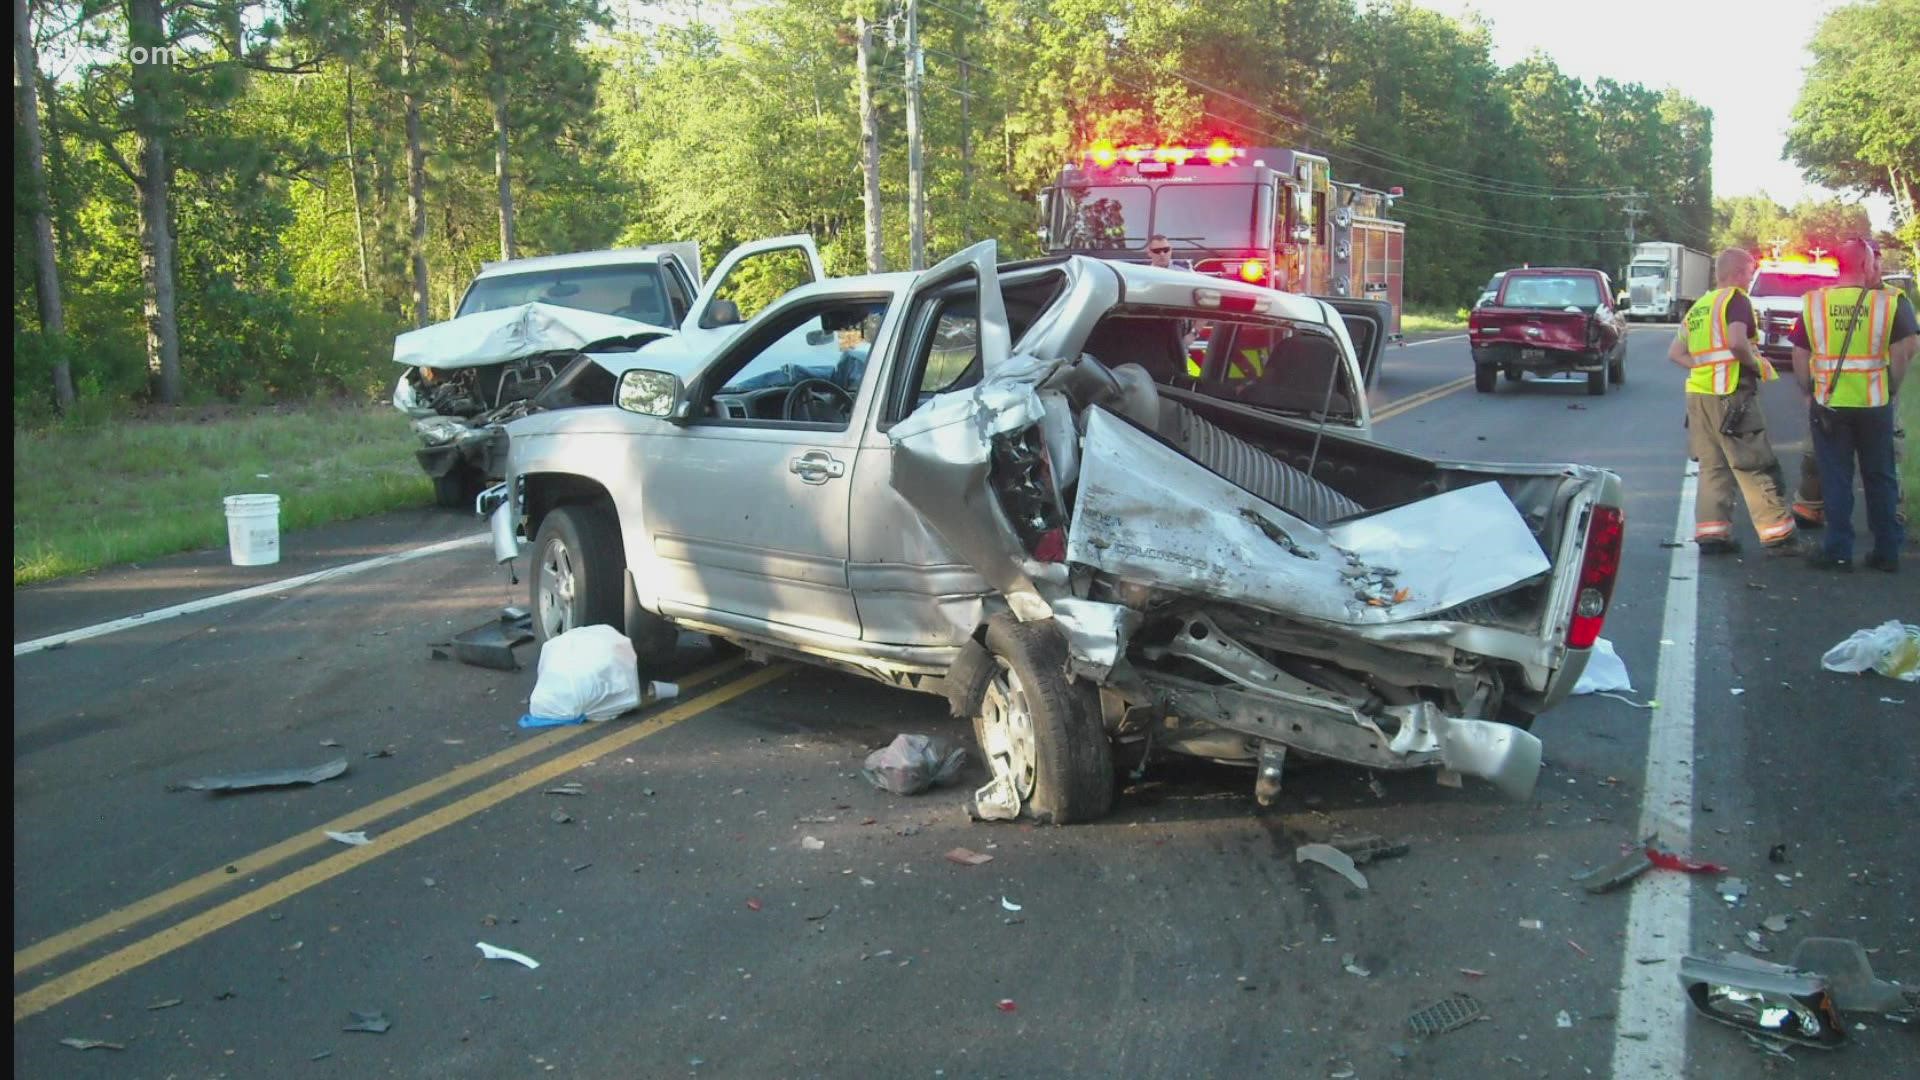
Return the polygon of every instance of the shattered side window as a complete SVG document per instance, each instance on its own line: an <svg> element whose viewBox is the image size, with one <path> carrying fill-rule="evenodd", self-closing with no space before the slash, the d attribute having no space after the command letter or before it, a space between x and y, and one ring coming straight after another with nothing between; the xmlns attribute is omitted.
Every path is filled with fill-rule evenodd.
<svg viewBox="0 0 1920 1080"><path fill-rule="evenodd" d="M930 348L919 384L920 399L959 388L971 369L975 371L974 382L979 377L975 366L979 358L979 329L977 296L967 296L953 299L943 306L937 320Z"/></svg>

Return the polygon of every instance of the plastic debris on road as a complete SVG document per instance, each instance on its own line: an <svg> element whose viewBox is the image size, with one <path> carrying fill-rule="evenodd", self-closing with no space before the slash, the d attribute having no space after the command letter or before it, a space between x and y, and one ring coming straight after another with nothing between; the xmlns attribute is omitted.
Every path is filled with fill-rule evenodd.
<svg viewBox="0 0 1920 1080"><path fill-rule="evenodd" d="M60 1044L77 1050L108 1049L106 1050L124 1051L124 1045L104 1040L85 1038L66 1037L59 1040Z"/></svg>
<svg viewBox="0 0 1920 1080"><path fill-rule="evenodd" d="M826 845L824 841L809 835L802 838L801 845L805 850L812 851L819 851L824 849Z"/></svg>
<svg viewBox="0 0 1920 1080"><path fill-rule="evenodd" d="M1575 695L1581 695L1608 692L1634 692L1629 675L1624 663L1608 639L1602 637L1596 639L1588 657L1587 664L1571 693Z"/></svg>
<svg viewBox="0 0 1920 1080"><path fill-rule="evenodd" d="M360 1032L378 1034L383 1034L390 1029L391 1023L382 1011L363 1012L355 1010L349 1010L354 1021L342 1028L342 1032Z"/></svg>
<svg viewBox="0 0 1920 1080"><path fill-rule="evenodd" d="M1000 999L996 1005L997 1010L1004 1013L1011 1013L1017 1011L1017 1004L1011 999Z"/></svg>
<svg viewBox="0 0 1920 1080"><path fill-rule="evenodd" d="M1484 1007L1478 1000L1465 993L1457 993L1417 1009L1407 1017L1407 1024L1416 1037L1428 1037L1454 1031L1480 1018L1484 1013Z"/></svg>
<svg viewBox="0 0 1920 1080"><path fill-rule="evenodd" d="M1717 890L1722 899L1730 905L1737 905L1748 893L1748 887L1744 880L1736 877L1729 877L1720 882Z"/></svg>
<svg viewBox="0 0 1920 1080"><path fill-rule="evenodd" d="M957 847L946 852L944 857L949 861L966 866L978 866L992 861L994 856L977 852L961 847Z"/></svg>
<svg viewBox="0 0 1920 1080"><path fill-rule="evenodd" d="M1003 910L1010 912L1019 912L1023 910L1023 906L1003 896L1000 901Z"/></svg>
<svg viewBox="0 0 1920 1080"><path fill-rule="evenodd" d="M1354 859L1345 852L1329 844L1312 843L1299 846L1296 850L1296 863L1313 861L1338 873L1359 889L1365 890L1369 888L1368 879L1356 868Z"/></svg>
<svg viewBox="0 0 1920 1080"><path fill-rule="evenodd" d="M540 966L539 962L524 954L511 950L502 948L483 942L477 942L476 945L485 960L506 960L514 962L530 969L535 969Z"/></svg>
<svg viewBox="0 0 1920 1080"><path fill-rule="evenodd" d="M365 832L360 830L345 832L328 830L324 834L330 839L351 846L362 846L372 842Z"/></svg>
<svg viewBox="0 0 1920 1080"><path fill-rule="evenodd" d="M966 764L966 751L948 740L920 734L898 734L889 745L868 755L863 766L863 776L876 787L896 795L908 796L917 794L932 787L953 783Z"/></svg>
<svg viewBox="0 0 1920 1080"><path fill-rule="evenodd" d="M338 758L318 765L304 768L287 768L214 775L185 780L173 789L224 792L316 784L340 776L348 771L348 759Z"/></svg>
<svg viewBox="0 0 1920 1080"><path fill-rule="evenodd" d="M1890 620L1874 628L1859 630L1827 651L1820 662L1824 669L1844 673L1862 673L1870 670L1906 682L1920 682L1920 626Z"/></svg>
<svg viewBox="0 0 1920 1080"><path fill-rule="evenodd" d="M1649 859L1658 868L1696 874L1724 874L1728 867L1714 863L1689 859L1661 849L1650 844L1645 851Z"/></svg>
<svg viewBox="0 0 1920 1080"><path fill-rule="evenodd" d="M1560 1010L1556 1015L1555 1021L1557 1028L1568 1029L1573 1027L1573 1021L1571 1016L1567 1010Z"/></svg>
<svg viewBox="0 0 1920 1080"><path fill-rule="evenodd" d="M513 650L515 646L534 640L530 614L522 609L510 607L505 609L494 619L456 635L450 642L454 657L464 664L498 670L512 671L520 669ZM440 659L445 655L436 648L434 655Z"/></svg>
<svg viewBox="0 0 1920 1080"><path fill-rule="evenodd" d="M1655 864L1649 855L1651 839L1612 862L1571 875L1571 880L1582 885L1586 892L1594 894L1604 893L1623 886L1653 868Z"/></svg>
<svg viewBox="0 0 1920 1080"><path fill-rule="evenodd" d="M529 727L610 719L640 706L642 699L636 656L631 642L619 631L604 625L577 626L545 642L537 666L536 682L522 726Z"/></svg>

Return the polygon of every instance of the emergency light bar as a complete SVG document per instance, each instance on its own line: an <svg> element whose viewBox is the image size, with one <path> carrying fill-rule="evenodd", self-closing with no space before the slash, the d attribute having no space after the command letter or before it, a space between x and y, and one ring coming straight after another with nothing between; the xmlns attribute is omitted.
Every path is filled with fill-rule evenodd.
<svg viewBox="0 0 1920 1080"><path fill-rule="evenodd" d="M1111 168L1123 161L1136 167L1158 165L1170 166L1185 165L1198 159L1214 166L1229 165L1246 156L1246 149L1234 145L1225 139L1215 139L1205 147L1195 147L1182 144L1154 145L1135 144L1122 148L1116 147L1109 139L1093 142L1084 156L1101 170ZM1166 170L1155 169L1156 174Z"/></svg>
<svg viewBox="0 0 1920 1080"><path fill-rule="evenodd" d="M1814 258L1804 255L1795 254L1764 260L1758 266L1759 272L1774 272L1801 275L1838 276L1839 270L1836 259L1828 257Z"/></svg>

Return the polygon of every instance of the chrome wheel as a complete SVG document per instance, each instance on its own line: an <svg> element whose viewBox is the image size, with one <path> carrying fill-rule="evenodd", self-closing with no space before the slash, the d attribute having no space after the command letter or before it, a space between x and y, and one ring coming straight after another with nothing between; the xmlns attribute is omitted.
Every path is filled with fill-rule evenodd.
<svg viewBox="0 0 1920 1080"><path fill-rule="evenodd" d="M982 699L978 736L989 767L995 778L1008 781L1023 804L1033 797L1037 774L1037 755L1033 714L1025 690L1018 677L1004 659L997 659L997 670Z"/></svg>
<svg viewBox="0 0 1920 1080"><path fill-rule="evenodd" d="M572 629L575 600L576 579L572 554L560 537L554 537L542 548L539 562L541 579L538 604L541 623L547 640Z"/></svg>

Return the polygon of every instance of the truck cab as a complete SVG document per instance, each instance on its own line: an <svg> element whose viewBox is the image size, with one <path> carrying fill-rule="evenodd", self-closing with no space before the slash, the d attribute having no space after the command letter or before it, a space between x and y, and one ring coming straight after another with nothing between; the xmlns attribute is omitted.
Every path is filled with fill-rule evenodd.
<svg viewBox="0 0 1920 1080"><path fill-rule="evenodd" d="M1164 234L1174 246L1176 261L1197 272L1304 295L1381 301L1391 310L1390 335L1398 336L1403 287L1404 225L1387 217L1396 194L1333 180L1327 158L1297 150L1238 146L1219 138L1204 146L1117 146L1099 141L1077 162L1067 165L1042 197L1046 250L1140 263L1149 237Z"/></svg>

